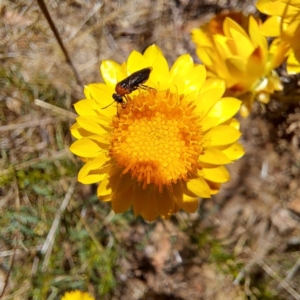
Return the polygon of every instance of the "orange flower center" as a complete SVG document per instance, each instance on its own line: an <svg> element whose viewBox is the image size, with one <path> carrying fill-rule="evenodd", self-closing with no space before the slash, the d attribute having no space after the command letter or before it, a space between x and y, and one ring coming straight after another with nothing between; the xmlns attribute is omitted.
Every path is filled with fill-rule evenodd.
<svg viewBox="0 0 300 300"><path fill-rule="evenodd" d="M123 174L130 172L133 178L142 183L144 189L149 184L153 184L158 187L161 192L163 185L169 186L179 180L187 181L190 174L195 174L200 167L198 163L198 158L202 151L203 138L200 123L200 118L194 114L195 105L185 100L183 95L176 94L169 91L157 91L153 89L146 92L140 92L137 96L128 97L128 102L125 109L119 108L119 116L113 119L113 128L111 140L110 155L115 158L118 164L124 167Z"/></svg>

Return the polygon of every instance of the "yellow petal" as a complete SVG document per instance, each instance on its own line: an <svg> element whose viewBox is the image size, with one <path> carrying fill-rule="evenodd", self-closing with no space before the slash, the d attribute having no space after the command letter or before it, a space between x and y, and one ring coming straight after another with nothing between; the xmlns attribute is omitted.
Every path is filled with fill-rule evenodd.
<svg viewBox="0 0 300 300"><path fill-rule="evenodd" d="M207 140L207 144L211 147L217 146L228 145L238 140L241 135L241 133L233 127L225 125L220 125L218 126L213 128L209 131L206 133L205 138Z"/></svg>
<svg viewBox="0 0 300 300"><path fill-rule="evenodd" d="M272 37L276 37L280 36L281 32L281 30L282 18L278 16L270 16L260 27L260 32L265 36Z"/></svg>
<svg viewBox="0 0 300 300"><path fill-rule="evenodd" d="M144 56L147 62L153 67L153 71L151 73L151 82L153 82L154 83L156 87L158 87L163 90L168 88L170 83L169 80L169 68L168 63L162 52L159 47L155 46L157 45L152 45L145 50Z"/></svg>
<svg viewBox="0 0 300 300"><path fill-rule="evenodd" d="M293 18L293 17L298 15L298 17L300 12L299 1L297 0L285 0L287 1L281 0L277 0L268 1L264 0L261 0L257 1L256 6L258 10L265 14L275 16L281 16L287 18Z"/></svg>
<svg viewBox="0 0 300 300"><path fill-rule="evenodd" d="M170 71L170 87L172 92L180 93L178 94L184 93L185 87L185 78L187 78L187 74L192 70L194 69L194 64L193 60L191 56L187 54L180 56L175 62Z"/></svg>
<svg viewBox="0 0 300 300"><path fill-rule="evenodd" d="M264 75L266 67L267 53L263 48L259 47L258 46L248 59L245 72L251 76L249 76L250 78L249 83L253 84L253 82L258 80L258 79Z"/></svg>
<svg viewBox="0 0 300 300"><path fill-rule="evenodd" d="M291 52L287 60L287 68L288 74L295 74L300 73L300 59L299 61L295 55L295 52Z"/></svg>
<svg viewBox="0 0 300 300"><path fill-rule="evenodd" d="M272 65L269 67L274 68L275 68L279 67L287 56L289 52L291 47L290 44L283 41L279 38L277 38L273 40L270 46L269 51L271 54L272 55L271 58Z"/></svg>
<svg viewBox="0 0 300 300"><path fill-rule="evenodd" d="M160 216L167 219L173 214L178 211L178 206L173 200L171 196L165 188L162 193L156 192L150 189L146 190L139 189L139 192L135 191L133 208L136 216L139 215L143 216L144 219L148 221L152 221L156 219Z"/></svg>
<svg viewBox="0 0 300 300"><path fill-rule="evenodd" d="M70 129L72 136L76 138L77 139L81 139L83 137L80 133L78 129L80 128L78 124L79 123L76 123L72 125Z"/></svg>
<svg viewBox="0 0 300 300"><path fill-rule="evenodd" d="M246 105L242 104L240 111L240 115L244 118L248 117L250 113L249 109Z"/></svg>
<svg viewBox="0 0 300 300"><path fill-rule="evenodd" d="M110 201L111 199L111 197L112 189L109 187L110 185L108 177L109 176L105 176L99 185L97 189L97 195L101 200L106 201Z"/></svg>
<svg viewBox="0 0 300 300"><path fill-rule="evenodd" d="M217 49L217 54L221 55L220 56L220 58L222 61L231 56L234 55L233 48L232 50L229 46L232 44L226 36L220 35L213 35L213 38L215 45L216 50L214 50L214 53ZM214 59L217 59L216 55L213 55ZM218 68L220 67L218 64Z"/></svg>
<svg viewBox="0 0 300 300"><path fill-rule="evenodd" d="M85 122L92 122L104 127L108 127L108 126L110 123L110 119L109 119L105 116L99 113L95 116L91 115L82 115L77 117L76 120L79 124Z"/></svg>
<svg viewBox="0 0 300 300"><path fill-rule="evenodd" d="M188 72L194 68L194 63L192 57L188 54L184 54L177 58L172 67L170 71L170 79L175 85L182 80L183 76L185 76Z"/></svg>
<svg viewBox="0 0 300 300"><path fill-rule="evenodd" d="M160 66L156 66L164 73L169 73L169 67L167 61L159 47L155 45L151 45L145 50L144 55L145 58L150 65L152 65L156 64L160 62L161 64Z"/></svg>
<svg viewBox="0 0 300 300"><path fill-rule="evenodd" d="M196 50L197 55L201 61L206 67L211 68L212 68L215 62L216 58L212 53L212 49L208 48L200 47L199 46Z"/></svg>
<svg viewBox="0 0 300 300"><path fill-rule="evenodd" d="M89 293L78 291L80 290L73 290L75 291L66 292L62 298L60 299L63 300L95 300Z"/></svg>
<svg viewBox="0 0 300 300"><path fill-rule="evenodd" d="M126 189L125 188L121 189L117 189L115 193L114 193L111 202L112 200L112 209L113 209L115 213L122 213L128 210L132 205L132 195L133 193L132 186ZM131 182L132 184L132 179Z"/></svg>
<svg viewBox="0 0 300 300"><path fill-rule="evenodd" d="M108 149L110 142L110 138L109 134L106 134L102 135L93 135L89 136L89 139L98 143L102 149Z"/></svg>
<svg viewBox="0 0 300 300"><path fill-rule="evenodd" d="M189 180L191 181L187 182L187 189L196 195L203 198L210 198L210 189L206 181L201 177L198 177L200 178ZM194 202L193 198L190 199Z"/></svg>
<svg viewBox="0 0 300 300"><path fill-rule="evenodd" d="M225 62L226 66L231 77L235 78L234 82L227 83L227 87L230 86L230 87L237 82L244 79L242 76L243 76L246 70L246 65L247 61L243 58L241 57L235 56L228 58Z"/></svg>
<svg viewBox="0 0 300 300"><path fill-rule="evenodd" d="M207 181L207 182L209 186L211 191L211 195L214 195L218 193L221 187L221 183L212 182L208 180Z"/></svg>
<svg viewBox="0 0 300 300"><path fill-rule="evenodd" d="M267 40L262 34L258 25L258 23L253 16L250 16L249 21L249 35L254 48L256 48L258 47L265 51L264 56L268 55L267 54L268 45Z"/></svg>
<svg viewBox="0 0 300 300"><path fill-rule="evenodd" d="M240 130L240 124L238 120L234 118L230 119L232 120L228 120L225 124L224 122L224 125L228 125L236 129L236 130Z"/></svg>
<svg viewBox="0 0 300 300"><path fill-rule="evenodd" d="M194 101L197 106L195 110L199 113L203 114L205 116L210 109L214 106L216 102L220 100L224 93L226 88L226 85L224 80L213 78L209 78L211 79L207 79L198 95L198 98Z"/></svg>
<svg viewBox="0 0 300 300"><path fill-rule="evenodd" d="M105 165L109 159L106 154L107 153L103 153L99 155L95 158L95 159L86 163L81 169L78 174L78 181L84 184L90 184L99 182L103 180L107 173L109 169L109 166Z"/></svg>
<svg viewBox="0 0 300 300"><path fill-rule="evenodd" d="M88 115L95 116L97 115L94 107L95 107L96 104L94 100L90 99L83 99L85 100L81 100L74 104L75 111L80 115Z"/></svg>
<svg viewBox="0 0 300 300"><path fill-rule="evenodd" d="M248 36L243 27L233 19L227 16L223 22L223 27L224 35L231 38L234 38L233 32L239 32L239 34L245 37L247 37Z"/></svg>
<svg viewBox="0 0 300 300"><path fill-rule="evenodd" d="M100 126L98 122L91 120L87 117L80 116L76 118L76 120L80 127L90 132L95 134L99 134L99 135L107 133L107 129L106 131L102 126Z"/></svg>
<svg viewBox="0 0 300 300"><path fill-rule="evenodd" d="M127 67L128 73L129 75L137 71L150 66L147 62L143 55L139 52L134 50L135 51L132 51L128 58L127 63Z"/></svg>
<svg viewBox="0 0 300 300"><path fill-rule="evenodd" d="M218 166L220 167L212 168L203 168L204 176L204 178L213 182L219 183L223 183L228 181L230 178L230 176L228 170L223 166Z"/></svg>
<svg viewBox="0 0 300 300"><path fill-rule="evenodd" d="M236 53L239 57L243 58L247 58L253 52L254 48L252 43L248 35L241 26L239 26L236 22L229 18L226 18L223 25L225 31L229 30L227 31L229 32L225 35L231 36L234 40L235 41Z"/></svg>
<svg viewBox="0 0 300 300"><path fill-rule="evenodd" d="M70 151L76 155L88 158L92 158L97 156L98 155L102 152L103 152L103 149L100 148L98 144L92 141L88 138L83 138L74 142L70 147Z"/></svg>
<svg viewBox="0 0 300 300"><path fill-rule="evenodd" d="M124 191L126 192L119 193L114 196L111 201L111 205L112 209L115 213L123 213L127 211L132 205L132 191Z"/></svg>
<svg viewBox="0 0 300 300"><path fill-rule="evenodd" d="M234 143L227 148L221 151L229 158L229 159L233 161L238 159L242 157L243 156L245 152L243 147L242 145L238 143Z"/></svg>
<svg viewBox="0 0 300 300"><path fill-rule="evenodd" d="M112 105L102 110L102 108L114 103L114 99L112 98L112 94L115 93L114 88L112 88L104 84L99 83L97 84L90 84L86 86L85 87L84 92L87 98L87 99L91 99L95 100L96 104L100 105L98 109L99 110L108 117L111 117L116 114L116 106Z"/></svg>
<svg viewBox="0 0 300 300"><path fill-rule="evenodd" d="M231 163L231 160L220 150L216 148L210 148L206 149L204 154L199 156L199 160L200 164L201 162L210 164L215 165L221 165Z"/></svg>
<svg viewBox="0 0 300 300"><path fill-rule="evenodd" d="M299 12L299 19L294 20L290 23L288 24L283 33L282 37L287 40L293 45L292 48L297 48L299 49L300 28L300 10Z"/></svg>
<svg viewBox="0 0 300 300"><path fill-rule="evenodd" d="M186 74L186 77L181 79L184 83L185 87L184 88L184 94L188 94L192 92L193 91L199 91L201 88L206 79L206 70L204 66L203 65L199 65L197 66L196 66L192 69Z"/></svg>
<svg viewBox="0 0 300 300"><path fill-rule="evenodd" d="M159 215L167 219L176 212L178 211L177 206L175 202L174 201L172 193L169 193L167 189L165 189L161 192L163 193L156 193L153 200L153 204L156 205Z"/></svg>
<svg viewBox="0 0 300 300"><path fill-rule="evenodd" d="M209 35L201 29L194 29L191 31L192 37L192 39L197 46L202 47L206 47L211 48L214 46L213 43L213 42Z"/></svg>
<svg viewBox="0 0 300 300"><path fill-rule="evenodd" d="M177 182L179 183L175 184L172 186L173 194L174 199L177 204L178 207L186 211L186 212L193 213L197 210L199 205L199 201L197 197L184 194L185 191L186 193L186 188L183 186L181 182Z"/></svg>
<svg viewBox="0 0 300 300"><path fill-rule="evenodd" d="M239 110L242 103L241 101L235 98L227 97L225 97L218 101L209 112L207 116L213 118L218 118L219 122L217 123L220 124L228 120L234 116Z"/></svg>
<svg viewBox="0 0 300 300"><path fill-rule="evenodd" d="M199 206L199 199L197 198L193 198L189 196L185 195L184 195L182 203L180 205L181 208L185 211L189 213L193 213L196 212Z"/></svg>
<svg viewBox="0 0 300 300"><path fill-rule="evenodd" d="M82 116L97 116L97 118L99 118L103 119L107 123L111 121L111 118L105 115L102 110L98 103L96 103L96 101L92 99L86 99L79 101L73 105L77 113Z"/></svg>
<svg viewBox="0 0 300 300"><path fill-rule="evenodd" d="M210 117L204 117L201 123L202 127L202 129L201 127L203 133L207 132L209 130L213 127L217 126L219 122L219 119L218 118Z"/></svg>
<svg viewBox="0 0 300 300"><path fill-rule="evenodd" d="M122 72L122 70L121 66L117 63L111 60L106 60L102 62L100 66L100 70L102 77L106 84L112 87L114 87L120 80L118 74Z"/></svg>
<svg viewBox="0 0 300 300"><path fill-rule="evenodd" d="M146 220L151 221L155 220L159 215L159 212L156 205L155 204L154 206L152 193L149 188L144 190L140 187L136 189L134 194L133 195L133 208L135 216L142 215Z"/></svg>
<svg viewBox="0 0 300 300"><path fill-rule="evenodd" d="M102 98L108 97L112 97L111 96L114 91L114 88L110 87L105 84L101 83L92 83L94 84L89 84L84 87L84 92L87 99L94 99L97 103L101 103L102 102Z"/></svg>

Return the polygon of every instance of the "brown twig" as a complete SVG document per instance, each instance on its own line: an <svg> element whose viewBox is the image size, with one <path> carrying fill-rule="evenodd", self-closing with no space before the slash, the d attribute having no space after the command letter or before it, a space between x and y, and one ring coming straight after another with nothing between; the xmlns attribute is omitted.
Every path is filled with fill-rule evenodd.
<svg viewBox="0 0 300 300"><path fill-rule="evenodd" d="M67 62L71 68L75 76L77 83L81 86L83 86L82 80L81 80L77 71L71 60L66 48L65 47L62 40L56 27L43 0L37 0L37 2L48 23L50 27L54 34L54 35L58 42L65 56Z"/></svg>

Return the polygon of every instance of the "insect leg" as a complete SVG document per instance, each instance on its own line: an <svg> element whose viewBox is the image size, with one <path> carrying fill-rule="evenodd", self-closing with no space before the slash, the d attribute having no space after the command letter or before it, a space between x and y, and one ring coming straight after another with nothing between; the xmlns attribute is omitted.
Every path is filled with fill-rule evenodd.
<svg viewBox="0 0 300 300"><path fill-rule="evenodd" d="M155 90L156 92L156 89L145 85L141 85L138 87L144 90L150 91L151 90Z"/></svg>

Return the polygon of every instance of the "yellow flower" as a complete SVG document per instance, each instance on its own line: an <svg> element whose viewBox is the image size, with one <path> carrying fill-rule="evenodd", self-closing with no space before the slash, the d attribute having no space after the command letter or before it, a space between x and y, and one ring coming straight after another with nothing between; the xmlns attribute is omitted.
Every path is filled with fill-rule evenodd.
<svg viewBox="0 0 300 300"><path fill-rule="evenodd" d="M89 84L85 89L85 98L74 105L79 117L71 129L73 136L78 139L70 148L73 153L81 157L85 164L79 173L78 180L85 184L100 182L97 192L99 199L106 201L111 201L113 210L117 213L126 212L132 205L135 215L141 215L150 222L158 217L168 218L180 209L194 213L198 207L198 197L208 198L219 191L221 184L229 180L229 174L224 166L241 157L245 151L237 142L240 136L239 124L233 117L240 108L240 101L234 98L221 98L225 90L224 80L216 79L206 80L206 71L203 65L195 65L190 55L184 55L178 58L170 70L166 60L158 46L152 45L143 54L133 51L126 62L120 65L112 61L103 61L100 69L105 83ZM139 88L127 96L126 105L117 104L101 109L111 103L116 84L133 73L147 67L153 68L149 80L145 83L146 87Z"/></svg>
<svg viewBox="0 0 300 300"><path fill-rule="evenodd" d="M61 299L62 300L96 300L88 293L77 290L74 291L68 292L67 291Z"/></svg>
<svg viewBox="0 0 300 300"><path fill-rule="evenodd" d="M192 29L192 38L196 45L197 55L209 71L208 76L220 78L225 80L227 89L227 95L238 97L243 101L243 105L241 109L241 113L244 117L248 115L255 97L258 96L258 100L264 103L268 103L269 99L269 95L275 91L282 90L282 85L277 74L273 69L279 66L285 58L278 52L273 53L268 50L268 44L266 38L260 33L258 21L251 16L247 17L240 13L230 13L228 14L219 14L208 23L204 25L199 29Z"/></svg>
<svg viewBox="0 0 300 300"><path fill-rule="evenodd" d="M272 37L277 37L272 44L275 44L274 48L286 49L287 61L287 70L289 74L295 74L300 72L300 0L259 0L255 6L263 13L270 16L261 26L261 31L265 36Z"/></svg>

